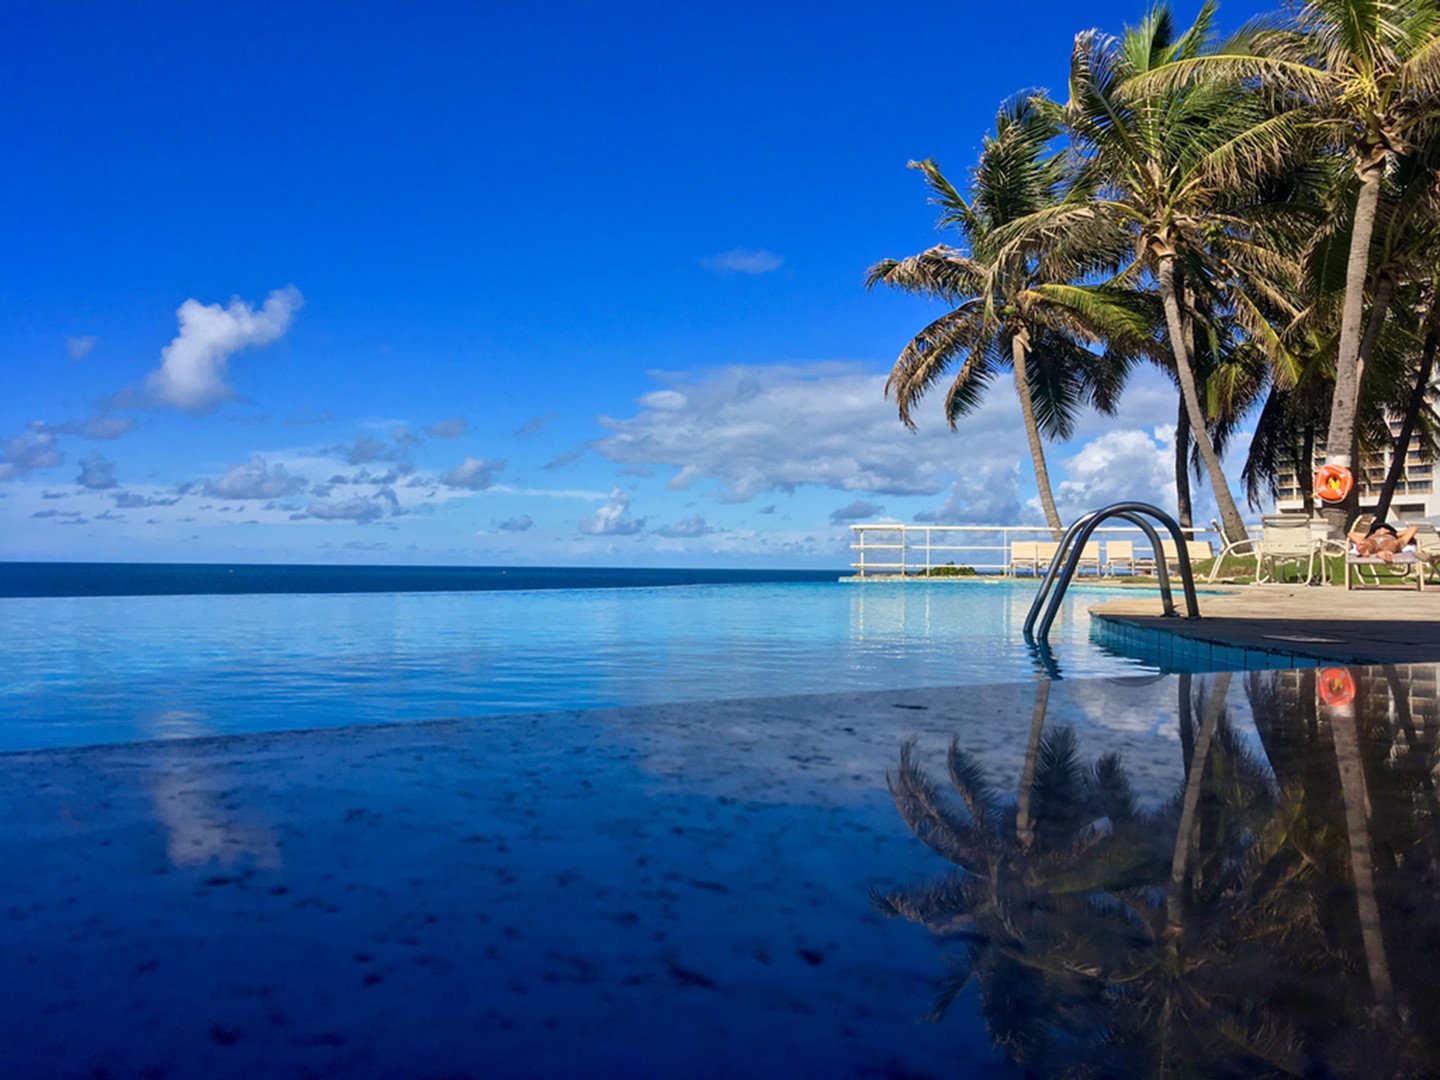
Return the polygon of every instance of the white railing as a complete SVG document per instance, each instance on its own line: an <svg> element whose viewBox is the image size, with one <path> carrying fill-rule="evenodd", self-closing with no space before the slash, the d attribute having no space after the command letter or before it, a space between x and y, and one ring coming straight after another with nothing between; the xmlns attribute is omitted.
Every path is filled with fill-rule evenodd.
<svg viewBox="0 0 1440 1080"><path fill-rule="evenodd" d="M1012 537L1017 536L1026 541L1052 541L1054 536L1047 526L997 526L981 525L959 526L884 524L850 525L856 541L849 546L859 555L851 564L858 577L926 575L933 569L951 563L970 567L978 573L1005 574L1010 573ZM1135 560L1142 563L1152 562L1154 554L1141 529L1131 526L1097 528L1095 538L1133 539ZM1212 551L1218 551L1224 546L1214 528L1190 528L1182 530L1192 539L1204 541L1210 536ZM958 542L972 536L976 539L972 542ZM977 553L983 557L977 559L969 556Z"/></svg>

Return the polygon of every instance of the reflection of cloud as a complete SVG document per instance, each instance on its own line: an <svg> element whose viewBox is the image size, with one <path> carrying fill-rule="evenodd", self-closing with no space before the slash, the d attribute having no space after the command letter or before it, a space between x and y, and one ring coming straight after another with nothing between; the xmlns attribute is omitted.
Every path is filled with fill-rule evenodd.
<svg viewBox="0 0 1440 1080"><path fill-rule="evenodd" d="M217 304L205 305L192 298L185 301L177 311L180 332L162 351L162 365L147 377L145 384L147 391L164 404L200 413L233 396L226 379L229 357L243 348L270 344L286 333L295 312L303 305L303 297L294 286L272 291L259 311L236 297L227 308Z"/></svg>
<svg viewBox="0 0 1440 1080"><path fill-rule="evenodd" d="M215 861L223 868L246 862L259 869L274 870L284 865L282 852L275 831L262 824L235 819L230 798L234 782L214 761L214 750L193 750L178 742L172 750L158 751L153 767L146 770L154 812L167 831L167 857L176 867L199 866ZM153 717L154 736L161 739L186 739L211 734L202 714L172 709Z"/></svg>
<svg viewBox="0 0 1440 1080"><path fill-rule="evenodd" d="M764 249L744 249L738 248L722 254L701 258L701 265L707 269L720 274L738 273L756 275L772 272L782 265L784 257Z"/></svg>

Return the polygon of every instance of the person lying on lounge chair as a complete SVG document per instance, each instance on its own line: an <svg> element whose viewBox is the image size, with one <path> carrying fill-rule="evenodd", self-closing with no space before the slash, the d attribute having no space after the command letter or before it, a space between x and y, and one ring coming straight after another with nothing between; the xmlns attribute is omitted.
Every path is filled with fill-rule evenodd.
<svg viewBox="0 0 1440 1080"><path fill-rule="evenodd" d="M1395 556L1413 548L1413 542L1418 530L1414 527L1408 527L1397 533L1395 527L1383 522L1375 522L1367 534L1351 533L1349 539L1353 546L1353 553L1363 557L1374 557L1386 562L1392 562Z"/></svg>

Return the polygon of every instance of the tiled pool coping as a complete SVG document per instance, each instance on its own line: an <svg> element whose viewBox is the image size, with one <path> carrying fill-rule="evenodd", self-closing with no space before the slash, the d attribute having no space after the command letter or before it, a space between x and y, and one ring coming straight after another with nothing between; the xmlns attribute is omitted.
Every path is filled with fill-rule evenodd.
<svg viewBox="0 0 1440 1080"><path fill-rule="evenodd" d="M1194 633L1193 624L1183 633L1118 617L1092 614L1092 640L1123 655L1154 664L1168 671L1206 672L1310 668L1328 661L1283 649L1246 647L1204 637L1203 630Z"/></svg>
<svg viewBox="0 0 1440 1080"><path fill-rule="evenodd" d="M1101 601L1089 607L1093 637L1114 640L1125 652L1125 644L1208 654L1238 670L1259 663L1273 668L1290 659L1346 664L1440 662L1440 594L1413 590L1347 591L1340 588L1266 585L1238 587L1200 595L1201 619L1161 618L1155 600L1139 597Z"/></svg>

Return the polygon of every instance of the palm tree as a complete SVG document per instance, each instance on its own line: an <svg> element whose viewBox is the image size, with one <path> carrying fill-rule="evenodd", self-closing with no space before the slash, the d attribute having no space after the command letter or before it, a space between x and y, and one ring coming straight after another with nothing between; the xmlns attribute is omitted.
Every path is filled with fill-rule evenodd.
<svg viewBox="0 0 1440 1080"><path fill-rule="evenodd" d="M1265 182L1286 160L1273 146L1288 128L1261 97L1218 82L1199 80L1147 89L1142 76L1200 56L1208 46L1214 4L1207 3L1189 30L1177 35L1168 7L1156 6L1142 23L1115 39L1092 30L1077 37L1072 58L1070 96L1060 113L1097 194L1087 201L1046 209L1007 229L1004 241L1034 241L1037 236L1079 245L1087 235L1124 230L1133 238L1133 261L1118 275L1121 282L1146 277L1160 295L1167 338L1193 438L1215 496L1227 541L1245 538L1244 527L1207 426L1207 411L1201 400L1187 324L1199 313L1185 301L1189 293L1214 317L1223 315L1277 357L1283 347L1266 314L1267 306L1288 309L1288 302L1273 280L1281 260L1268 243L1270 229L1257 230L1256 221L1271 223L1293 212L1282 193Z"/></svg>
<svg viewBox="0 0 1440 1080"><path fill-rule="evenodd" d="M1003 105L970 178L967 195L954 188L933 160L910 163L923 173L934 202L942 208L939 225L958 229L963 247L937 246L904 260L884 260L869 268L867 288L880 284L944 301L952 309L917 334L898 357L886 386L903 422L913 429L912 411L919 398L947 371L959 364L945 401L945 413L953 430L959 418L978 406L984 389L998 371L1010 366L1030 449L1039 497L1047 522L1058 540L1064 527L1056 508L1044 454L1043 436L1067 438L1079 406L1086 401L1110 412L1125 370L1129 350L1139 349L1147 336L1146 323L1126 291L1085 280L1097 267L1115 258L1118 233L1089 247L1016 243L997 254L993 240L997 231L1016 220L1071 198L1068 158L1049 152L1059 128L1034 98L1020 95ZM1104 343L1110 347L1104 357L1093 351Z"/></svg>
<svg viewBox="0 0 1440 1080"><path fill-rule="evenodd" d="M1159 92L1220 79L1250 90L1254 97L1288 97L1287 122L1266 130L1267 144L1254 143L1255 152L1274 153L1294 138L1299 126L1346 147L1357 179L1336 359L1336 374L1327 441L1327 462L1352 466L1363 364L1364 299L1369 284L1383 319L1383 279L1373 280L1369 274L1371 246L1383 178L1396 161L1433 137L1440 94L1440 6L1432 0L1307 0L1289 21L1256 27L1216 54L1178 57L1153 74L1146 87ZM1343 531L1358 502L1356 493L1343 505L1323 511L1335 532Z"/></svg>

